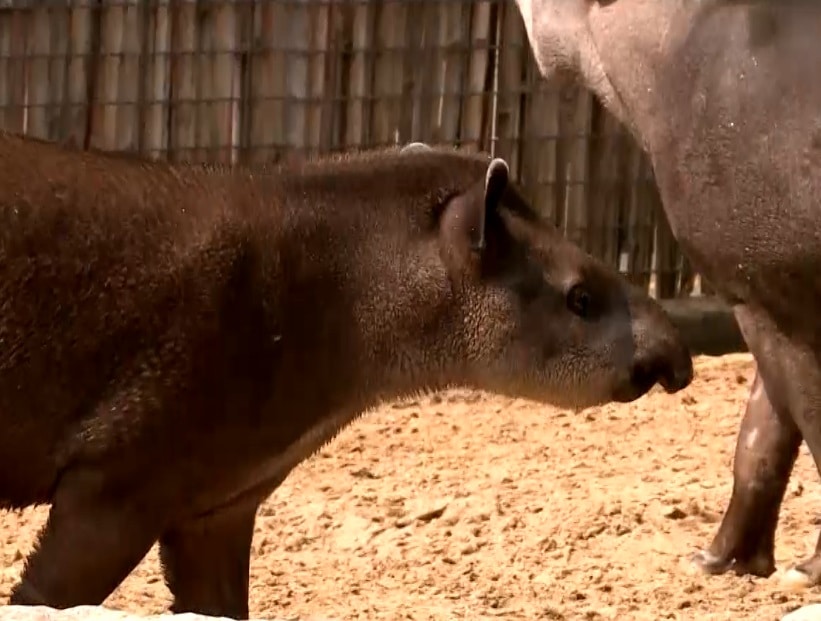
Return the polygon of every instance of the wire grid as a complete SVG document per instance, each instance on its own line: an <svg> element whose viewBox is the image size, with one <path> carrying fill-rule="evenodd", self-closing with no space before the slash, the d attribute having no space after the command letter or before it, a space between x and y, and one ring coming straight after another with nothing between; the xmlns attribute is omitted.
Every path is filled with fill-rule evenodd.
<svg viewBox="0 0 821 621"><path fill-rule="evenodd" d="M690 294L695 279L669 231L648 160L622 126L579 86L545 81L540 77L514 0L0 0L0 127L83 147L133 151L177 161L261 162L338 151L349 151L419 140L491 152L507 160L514 176L538 210L551 219L567 236L660 298Z"/></svg>

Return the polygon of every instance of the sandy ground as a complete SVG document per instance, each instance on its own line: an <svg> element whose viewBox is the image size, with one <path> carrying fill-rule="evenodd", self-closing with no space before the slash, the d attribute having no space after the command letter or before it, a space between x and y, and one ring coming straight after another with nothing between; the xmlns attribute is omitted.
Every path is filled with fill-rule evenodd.
<svg viewBox="0 0 821 621"><path fill-rule="evenodd" d="M697 378L692 388L671 397L658 390L632 404L596 408L577 414L540 407L532 403L463 392L385 407L354 424L318 455L301 465L261 509L257 522L251 570L251 616L302 619L326 617L342 620L625 619L770 620L805 603L821 600L821 589L800 594L780 590L777 575L767 580L733 576L705 577L693 572L687 558L711 539L731 492L731 454L753 370L749 355L697 359ZM781 514L776 553L779 572L814 549L821 494L817 471L803 448ZM0 602L4 602L46 513L44 509L0 516L1 559ZM169 602L154 549L105 604L138 613L160 613Z"/></svg>

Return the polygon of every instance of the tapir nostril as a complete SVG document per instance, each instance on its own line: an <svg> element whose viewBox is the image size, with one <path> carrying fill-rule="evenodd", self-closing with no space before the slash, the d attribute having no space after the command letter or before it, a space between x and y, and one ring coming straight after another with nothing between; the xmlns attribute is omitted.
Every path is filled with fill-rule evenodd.
<svg viewBox="0 0 821 621"><path fill-rule="evenodd" d="M669 355L640 359L634 363L630 376L630 382L634 390L643 394L647 392L658 382L667 393L672 394L687 387L693 379L693 369L691 357L688 352L681 352L674 356Z"/></svg>
<svg viewBox="0 0 821 621"><path fill-rule="evenodd" d="M648 358L635 360L630 371L629 381L619 386L615 391L613 397L614 401L629 402L634 400L645 394L658 382L668 392L675 392L686 386L689 382L689 375L684 365L672 364L668 359Z"/></svg>

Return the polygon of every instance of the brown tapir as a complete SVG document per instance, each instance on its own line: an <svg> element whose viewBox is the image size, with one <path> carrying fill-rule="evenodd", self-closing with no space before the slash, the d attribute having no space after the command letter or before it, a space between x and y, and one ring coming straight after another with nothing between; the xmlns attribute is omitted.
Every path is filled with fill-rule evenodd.
<svg viewBox="0 0 821 621"><path fill-rule="evenodd" d="M172 610L247 618L250 543L257 507L299 463L364 411L383 400L456 384L573 407L636 399L658 382L670 392L689 384L693 367L688 350L660 307L539 219L510 182L505 161L424 147L320 159L263 171L210 169L67 149L46 142L0 133L0 504L8 508L51 502L50 516L9 602L64 607L102 602L159 539L162 566L174 600Z"/></svg>
<svg viewBox="0 0 821 621"><path fill-rule="evenodd" d="M696 554L695 561L708 573L730 570L766 576L774 572L774 539L780 506L802 438L821 470L821 144L821 1L809 0L517 0L538 63L545 77L560 72L578 76L630 129L651 156L666 214L677 240L693 264L730 303L758 367L735 451L733 493L721 526L708 549ZM808 586L821 583L821 537L812 556L787 573L789 581Z"/></svg>

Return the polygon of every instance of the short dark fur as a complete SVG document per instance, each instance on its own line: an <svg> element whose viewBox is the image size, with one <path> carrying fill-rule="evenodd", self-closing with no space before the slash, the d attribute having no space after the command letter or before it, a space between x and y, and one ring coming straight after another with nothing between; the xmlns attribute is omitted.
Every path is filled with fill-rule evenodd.
<svg viewBox="0 0 821 621"><path fill-rule="evenodd" d="M502 205L484 200L488 158L448 152L400 153L392 150L258 169L183 166L78 150L0 133L0 505L11 508L52 502L49 518L10 603L61 606L101 603L159 538L165 576L174 597L173 610L247 618L248 564L256 509L298 463L363 411L385 399L458 383L577 406L638 398L658 380L670 391L687 386L693 373L689 355L661 308L546 226L506 180L505 167L495 165L489 186L502 191ZM480 217L486 213L484 248L469 250ZM568 309L568 286L579 285L571 302L585 308Z"/></svg>

